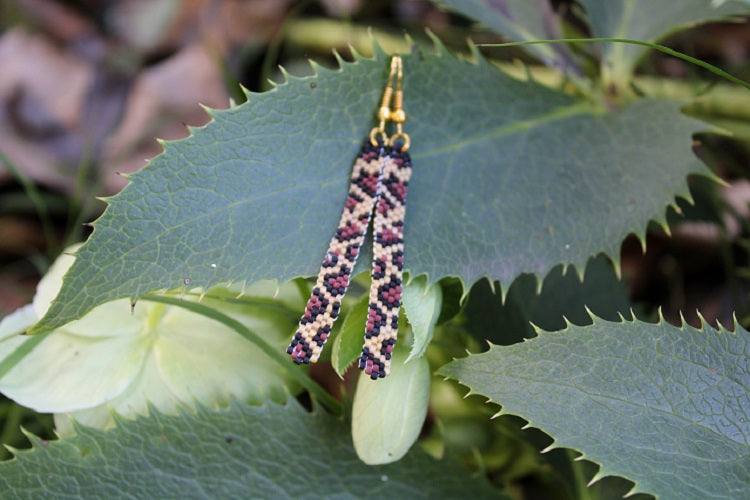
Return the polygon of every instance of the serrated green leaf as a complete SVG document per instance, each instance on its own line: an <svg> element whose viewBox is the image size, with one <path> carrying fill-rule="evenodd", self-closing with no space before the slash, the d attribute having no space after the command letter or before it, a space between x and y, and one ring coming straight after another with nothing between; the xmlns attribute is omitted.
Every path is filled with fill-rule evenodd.
<svg viewBox="0 0 750 500"><path fill-rule="evenodd" d="M560 262L582 266L590 255L604 252L617 257L622 239L630 232L643 233L649 218L663 219L666 204L687 193L685 175L708 171L690 152L691 136L702 125L680 114L678 102L643 100L611 113L536 84L514 80L482 60L475 64L457 60L443 51L433 55L419 50L404 58L406 103L414 172L410 186L405 232L407 269L414 275L427 274L431 283L445 276L458 276L468 285L485 275L507 284L522 272L543 274ZM180 288L187 282L207 289L218 283L267 279L283 280L315 274L337 222L345 195L352 161L371 125L389 65L380 53L373 59L359 59L335 72L316 67L316 76L290 80L271 92L250 96L249 102L230 110L213 112L215 120L188 139L166 144L164 152L131 178L131 183L111 201L65 280L64 288L34 332L38 334L81 316L95 305L121 297L136 297L151 290Z"/></svg>
<svg viewBox="0 0 750 500"><path fill-rule="evenodd" d="M167 416L158 413L133 421L118 419L118 427L108 432L79 427L76 437L46 443L31 435L34 450L16 452L15 460L0 463L0 491L15 498L100 498L109 497L154 498L434 498L442 496L459 496L464 493L481 498L495 498L498 494L483 477L472 478L456 463L449 460L436 461L420 450L414 450L398 463L390 466L369 467L357 460L346 427L342 422L322 412L308 413L293 400L285 407L270 402L261 408L235 403L227 410L211 411L203 409L178 416Z"/></svg>
<svg viewBox="0 0 750 500"><path fill-rule="evenodd" d="M338 334L335 338L331 356L331 360L334 370L339 376L343 378L344 374L353 361L359 357L362 352L362 347L364 340L364 334L369 308L369 295L365 294L356 303L344 319L343 324Z"/></svg>
<svg viewBox="0 0 750 500"><path fill-rule="evenodd" d="M412 329L413 344L406 362L423 355L432 338L435 326L440 315L442 300L442 289L439 283L428 284L426 276L418 276L408 282L404 288L402 301L404 311Z"/></svg>
<svg viewBox="0 0 750 500"><path fill-rule="evenodd" d="M360 373L352 407L352 437L355 450L362 461L368 464L382 464L391 463L400 459L406 454L418 438L426 417L430 396L430 371L428 362L423 356L407 364L405 348L396 348L392 359L391 374L382 380L374 381L363 372Z"/></svg>
<svg viewBox="0 0 750 500"><path fill-rule="evenodd" d="M674 31L694 25L727 18L731 16L750 14L750 6L736 1L694 0L680 0L678 9L673 2L661 0L612 0L605 2L598 0L582 0L581 3L587 12L593 36L623 38L651 42L655 42ZM629 81L638 61L646 51L646 47L630 44L606 42L602 46L603 61L602 65L607 81L623 83Z"/></svg>
<svg viewBox="0 0 750 500"><path fill-rule="evenodd" d="M548 331L565 328L565 318L577 325L591 324L589 310L603 319L618 320L620 314L629 318L631 306L626 285L618 279L612 264L606 256L601 255L589 260L582 281L574 269L568 268L564 272L562 266L557 266L545 277L540 286L537 276L523 275L512 282L503 299L497 286L492 289L486 280L478 282L470 292L465 309L468 331L476 338L498 344L509 345L536 336L533 325Z"/></svg>
<svg viewBox="0 0 750 500"><path fill-rule="evenodd" d="M603 465L598 476L621 475L636 482L634 491L651 493L664 498L741 498L747 494L750 477L750 334L738 325L735 332L717 331L705 325L700 329L675 327L665 323L651 324L638 321L617 323L596 318L590 327L571 326L555 334L543 332L536 339L506 347L493 346L489 352L454 361L440 369L440 373L467 385L473 393L481 394L502 405L502 412L521 416L554 437L556 446L578 449L587 458Z"/></svg>
<svg viewBox="0 0 750 500"><path fill-rule="evenodd" d="M526 0L505 0L501 2L486 0L439 0L438 3L469 17L514 41L525 41L563 38L560 16L555 12L548 1L530 2ZM578 76L582 73L580 65L569 49L567 45L545 45L527 45L524 48L542 60L545 64L573 77Z"/></svg>

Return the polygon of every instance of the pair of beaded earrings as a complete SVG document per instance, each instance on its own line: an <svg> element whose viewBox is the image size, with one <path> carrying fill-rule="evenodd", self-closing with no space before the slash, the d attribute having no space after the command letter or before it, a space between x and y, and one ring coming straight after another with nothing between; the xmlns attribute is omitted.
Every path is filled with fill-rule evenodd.
<svg viewBox="0 0 750 500"><path fill-rule="evenodd" d="M390 362L397 336L399 311L401 302L404 240L403 235L406 196L412 169L409 153L410 137L401 129L407 117L403 107L402 77L403 73L401 56L394 56L391 61L390 74L377 115L380 124L371 131L355 161L352 172L348 196L335 234L331 240L310 298L287 352L297 364L316 362L339 314L341 301L345 293L373 212L373 255L368 315L365 330L365 339L358 366L374 380L385 377L390 372ZM389 137L385 129L388 121L396 124L396 133Z"/></svg>

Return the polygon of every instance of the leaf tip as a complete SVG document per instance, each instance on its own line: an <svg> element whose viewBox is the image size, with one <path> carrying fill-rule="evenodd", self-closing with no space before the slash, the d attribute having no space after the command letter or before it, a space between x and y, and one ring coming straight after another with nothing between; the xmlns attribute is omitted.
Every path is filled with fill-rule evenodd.
<svg viewBox="0 0 750 500"><path fill-rule="evenodd" d="M576 274L578 278L579 282L579 284L583 284L585 277L586 263L579 265L572 264L571 266ZM588 258L592 258L595 256L593 255L592 255Z"/></svg>
<svg viewBox="0 0 750 500"><path fill-rule="evenodd" d="M245 97L246 101L249 100L253 93L245 86L241 83L239 85L240 90Z"/></svg>
<svg viewBox="0 0 750 500"><path fill-rule="evenodd" d="M609 258L610 261L612 265L615 275L615 276L618 281L622 281L622 262L621 255L619 255L618 258Z"/></svg>
<svg viewBox="0 0 750 500"><path fill-rule="evenodd" d="M558 448L555 443L554 441L553 443L552 443L541 450L540 451L541 454L545 454L557 448ZM527 428L531 427L528 423L526 426L522 427L522 430L526 430Z"/></svg>
<svg viewBox="0 0 750 500"><path fill-rule="evenodd" d="M696 308L695 312L700 322L700 329L702 330L706 330L706 327L709 326L709 323L699 309ZM680 312L681 319L683 322L683 324L687 324L684 318ZM717 318L717 323L719 326L719 330L721 330L721 323L719 323Z"/></svg>
<svg viewBox="0 0 750 500"><path fill-rule="evenodd" d="M740 326L738 319L736 315L736 311L732 313L732 321L733 331L737 332L737 331Z"/></svg>
<svg viewBox="0 0 750 500"><path fill-rule="evenodd" d="M23 335L31 336L45 334L51 332L55 327L50 327L46 324L44 316L39 322L26 330Z"/></svg>
<svg viewBox="0 0 750 500"><path fill-rule="evenodd" d="M543 279L541 279L537 274L533 274L533 278L535 282L535 294L536 296L540 296L542 292L543 288ZM564 268L563 270L563 275L564 273ZM504 301L503 299L503 303L504 305Z"/></svg>
<svg viewBox="0 0 750 500"><path fill-rule="evenodd" d="M2 447L6 449L13 457L14 459L19 457L18 456L23 451L19 449L8 444L2 444Z"/></svg>
<svg viewBox="0 0 750 500"><path fill-rule="evenodd" d="M375 36L372 26L368 26L367 31L368 36L370 40L374 59L385 59L388 55L380 43ZM360 54L357 52L358 56Z"/></svg>
<svg viewBox="0 0 750 500"><path fill-rule="evenodd" d="M311 77L315 78L319 77L321 73L325 71L326 68L319 63L314 59L308 57L307 61L311 68L312 72L312 73Z"/></svg>
<svg viewBox="0 0 750 500"><path fill-rule="evenodd" d="M658 324L662 324L665 323L665 319L663 314L663 310L662 306L659 306L657 309L657 314Z"/></svg>
<svg viewBox="0 0 750 500"><path fill-rule="evenodd" d="M486 279L490 288L490 292L494 295L497 295L497 291L495 283L495 281L488 277L484 278Z"/></svg>
<svg viewBox="0 0 750 500"><path fill-rule="evenodd" d="M682 311L679 311L680 327L680 328L684 330L687 326L687 322ZM664 319L663 314L660 314L660 318L663 322Z"/></svg>
<svg viewBox="0 0 750 500"><path fill-rule="evenodd" d="M432 41L435 55L441 57L449 55L448 50L440 39L433 31L428 28L425 28L425 31L428 37Z"/></svg>
<svg viewBox="0 0 750 500"><path fill-rule="evenodd" d="M584 304L584 307L585 311L589 317L589 319L593 322L591 323L596 323L598 319L601 319L599 317L595 315L595 313L591 310L587 304Z"/></svg>
<svg viewBox="0 0 750 500"><path fill-rule="evenodd" d="M354 61L355 62L366 59L366 56L360 52L352 41L348 41L347 45L351 55ZM374 37L371 31L368 28L368 34L371 42L370 44L374 53L376 49L374 47L378 45L377 41Z"/></svg>
<svg viewBox="0 0 750 500"><path fill-rule="evenodd" d="M606 475L602 474L601 469L600 470L596 472L589 482L585 485L589 488L602 479ZM581 455L581 458L583 458L583 455Z"/></svg>
<svg viewBox="0 0 750 500"><path fill-rule="evenodd" d="M472 62L479 63L483 61L484 59L477 46L471 38L469 37L466 42L469 49L469 51Z"/></svg>
<svg viewBox="0 0 750 500"><path fill-rule="evenodd" d="M279 71L282 77L282 81L277 83L277 82L270 81L274 87L281 85L287 84L290 80L293 77L283 65L278 65ZM307 61L311 64L311 59ZM317 76L317 73L314 74Z"/></svg>
<svg viewBox="0 0 750 500"><path fill-rule="evenodd" d="M647 243L646 238L644 234L637 233L633 233L640 244L642 253L644 256L647 250Z"/></svg>
<svg viewBox="0 0 750 500"><path fill-rule="evenodd" d="M701 175L714 182L724 188L729 188L732 184L728 181L720 177L712 171L708 170L710 171L701 173ZM692 201L692 196L688 191L688 197L689 195Z"/></svg>
<svg viewBox="0 0 750 500"><path fill-rule="evenodd" d="M37 441L41 439L28 430L22 425L19 428L20 432L33 444Z"/></svg>
<svg viewBox="0 0 750 500"><path fill-rule="evenodd" d="M333 48L332 51L333 55L336 60L339 67L339 69L343 68L346 63L346 62L337 49Z"/></svg>
<svg viewBox="0 0 750 500"><path fill-rule="evenodd" d="M666 217L659 217L658 219L654 219L654 221L664 232L667 236L671 238L673 235L672 236L672 231L666 219ZM676 204L677 203L670 205L671 206L679 208Z"/></svg>

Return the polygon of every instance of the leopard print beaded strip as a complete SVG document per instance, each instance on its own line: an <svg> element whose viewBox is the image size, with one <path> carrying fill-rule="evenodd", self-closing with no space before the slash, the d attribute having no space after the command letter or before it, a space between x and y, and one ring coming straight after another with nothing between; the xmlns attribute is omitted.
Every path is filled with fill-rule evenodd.
<svg viewBox="0 0 750 500"><path fill-rule="evenodd" d="M373 379L382 378L389 374L391 356L397 339L399 313L402 293L402 280L404 257L404 240L403 236L406 195L411 174L411 160L408 153L397 148L392 148L385 159L379 186L376 210L373 226L373 257L368 317L365 329L365 340L358 366Z"/></svg>
<svg viewBox="0 0 750 500"><path fill-rule="evenodd" d="M402 290L405 200L412 169L410 157L407 152L410 144L409 136L401 129L407 117L403 107L402 77L403 71L401 56L394 56L391 61L390 73L377 114L379 125L372 130L353 166L349 194L336 233L332 238L310 298L287 352L297 364L315 363L319 358L323 347L340 312L340 305L347 288L374 208L372 277L364 344L358 367L373 379L383 378L389 373L391 356L396 342ZM386 125L389 121L395 124L396 133L389 137L386 133Z"/></svg>
<svg viewBox="0 0 750 500"><path fill-rule="evenodd" d="M349 284L350 276L356 262L380 189L381 175L387 148L381 145L373 145L367 140L356 160L352 172L348 196L335 234L331 240L309 300L287 352L297 364L316 362L339 314L341 301Z"/></svg>

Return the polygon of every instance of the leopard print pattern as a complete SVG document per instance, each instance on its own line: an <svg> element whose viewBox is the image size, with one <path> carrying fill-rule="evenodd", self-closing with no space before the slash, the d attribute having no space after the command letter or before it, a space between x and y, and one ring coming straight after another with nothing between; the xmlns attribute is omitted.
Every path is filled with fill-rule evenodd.
<svg viewBox="0 0 750 500"><path fill-rule="evenodd" d="M349 192L336 232L331 240L310 298L287 352L297 364L316 362L329 335L334 322L339 317L341 301L349 284L350 276L356 262L380 190L381 172L389 148L381 145L374 146L367 140L355 161L351 176Z"/></svg>
<svg viewBox="0 0 750 500"><path fill-rule="evenodd" d="M397 336L399 312L401 303L404 250L404 241L403 237L406 195L412 170L410 156L406 152L394 147L386 157L378 190L377 204L373 227L373 257L368 317L365 330L365 340L358 367L374 380L385 377L390 372L390 362Z"/></svg>

